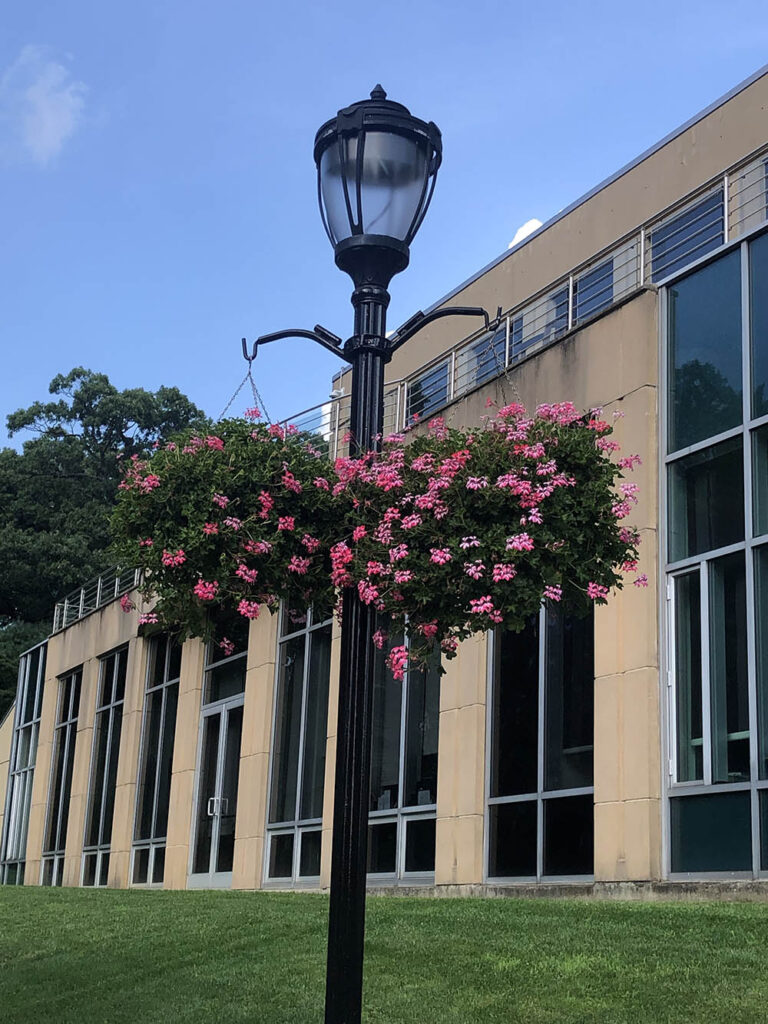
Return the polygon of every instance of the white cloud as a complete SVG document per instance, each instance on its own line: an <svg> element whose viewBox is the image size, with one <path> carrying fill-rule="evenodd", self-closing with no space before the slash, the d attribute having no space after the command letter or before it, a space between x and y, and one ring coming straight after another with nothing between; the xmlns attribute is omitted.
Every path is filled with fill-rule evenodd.
<svg viewBox="0 0 768 1024"><path fill-rule="evenodd" d="M67 67L53 56L45 46L29 45L23 48L17 58L0 76L0 155L10 160L29 159L40 165L45 165L58 155L67 139L75 132L82 118L85 100L86 86L81 82L73 79Z"/></svg>
<svg viewBox="0 0 768 1024"><path fill-rule="evenodd" d="M512 240L507 247L511 249L526 237L542 226L542 222L534 217L526 222L518 228Z"/></svg>

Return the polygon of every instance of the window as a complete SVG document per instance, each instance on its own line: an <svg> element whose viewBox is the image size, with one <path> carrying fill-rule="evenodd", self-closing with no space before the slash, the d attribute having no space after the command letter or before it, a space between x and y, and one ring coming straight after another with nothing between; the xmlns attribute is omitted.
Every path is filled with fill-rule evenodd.
<svg viewBox="0 0 768 1024"><path fill-rule="evenodd" d="M62 884L68 820L82 680L82 668L78 669L59 679L59 690L53 741L52 773L51 778L42 865L42 884L57 886Z"/></svg>
<svg viewBox="0 0 768 1024"><path fill-rule="evenodd" d="M462 393L500 375L505 370L507 349L507 327L506 322L494 333L488 333L465 347L457 355L457 368L456 393Z"/></svg>
<svg viewBox="0 0 768 1024"><path fill-rule="evenodd" d="M742 422L742 346L740 253L735 251L671 285L667 291L669 311L668 346L669 385L668 408L669 427L668 452L677 451L737 426Z"/></svg>
<svg viewBox="0 0 768 1024"><path fill-rule="evenodd" d="M565 333L568 328L568 285L558 288L529 305L512 321L510 343L513 356L517 357L533 346L550 342Z"/></svg>
<svg viewBox="0 0 768 1024"><path fill-rule="evenodd" d="M387 883L399 880L412 880L416 876L433 877L435 861L437 770L439 724L439 675L436 664L422 670L409 665L402 681L395 680L385 663L386 651L377 652L373 705L368 866L369 880ZM390 647L402 641L390 636Z"/></svg>
<svg viewBox="0 0 768 1024"><path fill-rule="evenodd" d="M162 885L164 874L166 836L168 819L182 647L167 634L150 638L149 645L144 714L134 833L132 879L133 884Z"/></svg>
<svg viewBox="0 0 768 1024"><path fill-rule="evenodd" d="M407 388L406 411L406 424L410 426L429 417L436 411L446 405L449 399L449 361L446 360L430 368L418 376L408 381Z"/></svg>
<svg viewBox="0 0 768 1024"><path fill-rule="evenodd" d="M762 292L755 276L766 251L764 235L743 243L707 266L668 286L669 313L666 336L669 366L667 451L668 615L667 620L669 687L669 868L672 874L741 873L754 878L768 871L766 838L768 787L768 441L768 425L762 397L764 372Z"/></svg>
<svg viewBox="0 0 768 1024"><path fill-rule="evenodd" d="M723 189L720 188L653 229L650 236L651 256L651 278L654 283L675 273L724 243Z"/></svg>
<svg viewBox="0 0 768 1024"><path fill-rule="evenodd" d="M332 621L328 612L311 609L298 612L284 603L281 613L281 628L279 641L268 821L267 880L285 884L318 879L320 874L322 816L323 811L331 648Z"/></svg>
<svg viewBox="0 0 768 1024"><path fill-rule="evenodd" d="M487 874L490 879L538 880L548 877L590 876L593 872L593 785L594 633L593 614L580 619L564 616L556 606L546 606L518 633L498 630L492 639L494 668L489 727L488 859Z"/></svg>
<svg viewBox="0 0 768 1024"><path fill-rule="evenodd" d="M579 323L598 314L612 305L614 298L614 263L613 258L609 258L574 280L573 293L574 306L573 319L574 323Z"/></svg>
<svg viewBox="0 0 768 1024"><path fill-rule="evenodd" d="M126 676L128 649L123 648L102 658L100 664L97 705L95 714L89 799L83 853L83 886L106 886L108 878L111 837L114 811Z"/></svg>
<svg viewBox="0 0 768 1024"><path fill-rule="evenodd" d="M24 877L27 837L43 692L47 644L41 644L20 657L16 705L2 843L0 850L0 884L23 884Z"/></svg>
<svg viewBox="0 0 768 1024"><path fill-rule="evenodd" d="M191 871L188 881L189 887L226 887L231 884L234 856L244 698L249 627L249 621L242 616L236 614L229 616L221 616L215 624L213 640L208 644L204 674L196 796L196 806Z"/></svg>

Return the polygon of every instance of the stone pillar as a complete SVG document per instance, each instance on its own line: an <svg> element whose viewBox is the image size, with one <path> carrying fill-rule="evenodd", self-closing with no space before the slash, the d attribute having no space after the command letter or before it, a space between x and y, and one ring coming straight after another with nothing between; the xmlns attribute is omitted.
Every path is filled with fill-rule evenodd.
<svg viewBox="0 0 768 1024"><path fill-rule="evenodd" d="M341 629L337 617L334 616L332 630L332 642L329 675L329 691L323 809L320 883L322 888L327 889L330 885L332 850L333 811L334 806L339 684L341 649Z"/></svg>
<svg viewBox="0 0 768 1024"><path fill-rule="evenodd" d="M232 887L236 889L259 889L262 885L269 777L269 768L274 698L278 616L271 614L263 607L260 616L250 624L239 777Z"/></svg>
<svg viewBox="0 0 768 1024"><path fill-rule="evenodd" d="M202 694L205 646L198 638L185 641L182 651L179 692L170 795L164 880L164 889L186 889L192 828L195 809L193 805Z"/></svg>
<svg viewBox="0 0 768 1024"><path fill-rule="evenodd" d="M595 877L597 881L654 880L661 877L662 852L661 831L661 752L657 564L657 517L656 388L644 386L623 399L620 406L626 417L617 423L616 435L624 454L639 451L645 462L629 477L640 486L640 501L627 521L641 531L640 571L648 575L648 588L635 588L628 575L623 592L611 596L607 605L595 609ZM606 407L606 418L610 419L610 407Z"/></svg>
<svg viewBox="0 0 768 1024"><path fill-rule="evenodd" d="M460 645L455 659L444 662L446 673L441 680L438 767L435 885L475 884L483 882L483 854L488 640L485 634L476 634Z"/></svg>

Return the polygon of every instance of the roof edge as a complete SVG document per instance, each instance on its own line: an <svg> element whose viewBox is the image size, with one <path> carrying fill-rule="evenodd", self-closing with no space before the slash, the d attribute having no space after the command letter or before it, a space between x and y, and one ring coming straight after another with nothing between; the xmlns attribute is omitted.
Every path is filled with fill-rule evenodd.
<svg viewBox="0 0 768 1024"><path fill-rule="evenodd" d="M440 307L486 273L593 197L653 155L669 143L729 101L768 73L768 63L758 70L637 156L556 214L514 246L507 249L494 259L428 307L424 312L428 313Z"/></svg>

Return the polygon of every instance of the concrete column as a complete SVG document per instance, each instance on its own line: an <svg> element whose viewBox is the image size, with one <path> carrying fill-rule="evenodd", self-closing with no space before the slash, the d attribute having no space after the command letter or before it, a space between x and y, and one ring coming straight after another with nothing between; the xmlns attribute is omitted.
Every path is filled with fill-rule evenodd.
<svg viewBox="0 0 768 1024"><path fill-rule="evenodd" d="M446 673L441 680L439 734L435 879L435 885L482 883L483 879L483 850L487 667L488 640L485 634L477 634L460 645L455 659L444 662Z"/></svg>
<svg viewBox="0 0 768 1024"><path fill-rule="evenodd" d="M176 726L170 795L164 880L164 889L186 889L193 817L196 810L193 805L203 681L205 646L199 639L190 639L184 643L182 653Z"/></svg>
<svg viewBox="0 0 768 1024"><path fill-rule="evenodd" d="M595 877L597 881L652 880L661 877L661 751L658 616L656 503L658 488L657 469L656 388L642 387L620 402L626 418L618 421L616 435L624 454L641 451L645 462L630 476L640 487L640 501L627 521L641 530L640 569L649 579L648 588L635 588L627 577L624 591L609 598L609 605L595 609ZM606 418L610 418L610 407L606 407Z"/></svg>
<svg viewBox="0 0 768 1024"><path fill-rule="evenodd" d="M341 629L338 619L334 616L332 628L332 643L329 676L329 693L323 806L320 886L325 889L329 888L331 871L333 815L334 804L338 713L340 664L341 652Z"/></svg>
<svg viewBox="0 0 768 1024"><path fill-rule="evenodd" d="M278 615L271 614L263 607L259 618L251 622L248 648L239 777L232 887L236 889L259 889L262 883L264 847L269 778L269 757L272 729L277 641Z"/></svg>

